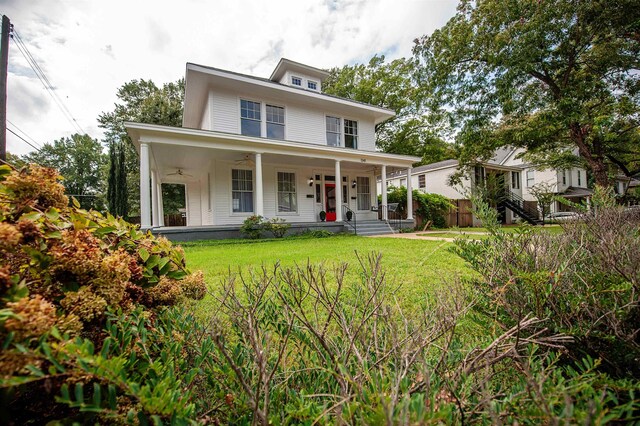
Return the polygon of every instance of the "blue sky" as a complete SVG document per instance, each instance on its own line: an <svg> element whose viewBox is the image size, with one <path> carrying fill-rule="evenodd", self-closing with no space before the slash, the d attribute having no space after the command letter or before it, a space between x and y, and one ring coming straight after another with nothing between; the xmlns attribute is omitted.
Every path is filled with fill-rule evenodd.
<svg viewBox="0 0 640 426"><path fill-rule="evenodd" d="M140 78L151 79L158 84L176 80L184 75L185 63L192 62L259 76L268 77L281 56L324 69L365 61L375 54L385 53L389 59L410 55L414 39L444 25L454 13L457 2L452 0L332 0L316 1L212 0L154 1L120 0L98 1L0 0L0 13L8 15L16 30L55 88L56 92L83 130L98 139L103 136L95 121L100 112L112 110L117 88L127 81ZM75 131L30 68L15 43L10 44L8 87L8 128L23 131L40 145L71 134ZM33 149L8 132L8 151L21 155Z"/></svg>

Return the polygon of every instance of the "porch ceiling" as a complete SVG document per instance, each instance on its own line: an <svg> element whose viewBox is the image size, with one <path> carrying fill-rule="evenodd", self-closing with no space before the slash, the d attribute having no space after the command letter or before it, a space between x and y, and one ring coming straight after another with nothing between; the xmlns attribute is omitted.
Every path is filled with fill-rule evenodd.
<svg viewBox="0 0 640 426"><path fill-rule="evenodd" d="M163 144L155 144L151 146L152 168L158 171L162 181L177 180L183 181L193 179L198 179L200 174L207 170L214 160L234 162L241 164L248 159L254 161L254 154L250 152L242 152L227 150L213 150L205 148L191 147L179 147ZM263 165L270 164L283 166L306 167L317 169L333 169L336 163L331 160L296 155L262 154ZM369 171L380 172L380 167L372 164L342 161L342 171ZM178 169L185 173L182 177L174 174ZM392 166L387 170L396 170Z"/></svg>

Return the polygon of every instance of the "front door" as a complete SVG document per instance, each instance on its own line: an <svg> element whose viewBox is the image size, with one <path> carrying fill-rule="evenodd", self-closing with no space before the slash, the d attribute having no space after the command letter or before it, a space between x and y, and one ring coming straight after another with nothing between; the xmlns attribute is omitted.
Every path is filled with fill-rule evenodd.
<svg viewBox="0 0 640 426"><path fill-rule="evenodd" d="M325 183L325 201L326 217L326 221L336 221L336 208L335 187L335 183Z"/></svg>

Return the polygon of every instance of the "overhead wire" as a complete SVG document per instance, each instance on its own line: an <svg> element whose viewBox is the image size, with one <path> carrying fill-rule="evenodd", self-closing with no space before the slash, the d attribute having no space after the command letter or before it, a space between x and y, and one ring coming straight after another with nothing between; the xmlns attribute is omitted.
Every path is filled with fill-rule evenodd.
<svg viewBox="0 0 640 426"><path fill-rule="evenodd" d="M15 132L9 128L5 129L7 130L17 137L22 140L29 145L35 149L39 152L40 150L40 148L39 148Z"/></svg>
<svg viewBox="0 0 640 426"><path fill-rule="evenodd" d="M19 127L9 120L7 118L7 122L11 125L17 130L21 133L28 139L36 145L38 145L41 149L43 144L42 144L38 142Z"/></svg>
<svg viewBox="0 0 640 426"><path fill-rule="evenodd" d="M15 44L37 77L43 85L44 88L54 101L65 117L75 129L77 131L82 134L86 133L75 118L63 101L58 95L55 88L41 67L35 59L19 34L14 27L12 35L16 42Z"/></svg>

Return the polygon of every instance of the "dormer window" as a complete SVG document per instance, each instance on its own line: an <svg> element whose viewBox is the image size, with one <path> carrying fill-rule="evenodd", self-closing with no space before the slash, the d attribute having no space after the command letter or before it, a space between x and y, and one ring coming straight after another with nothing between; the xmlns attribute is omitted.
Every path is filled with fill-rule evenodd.
<svg viewBox="0 0 640 426"><path fill-rule="evenodd" d="M291 82L292 80L292 85L297 86L302 86L302 79L299 77L292 76Z"/></svg>
<svg viewBox="0 0 640 426"><path fill-rule="evenodd" d="M307 81L308 89L315 90L317 90L317 82L313 81Z"/></svg>

